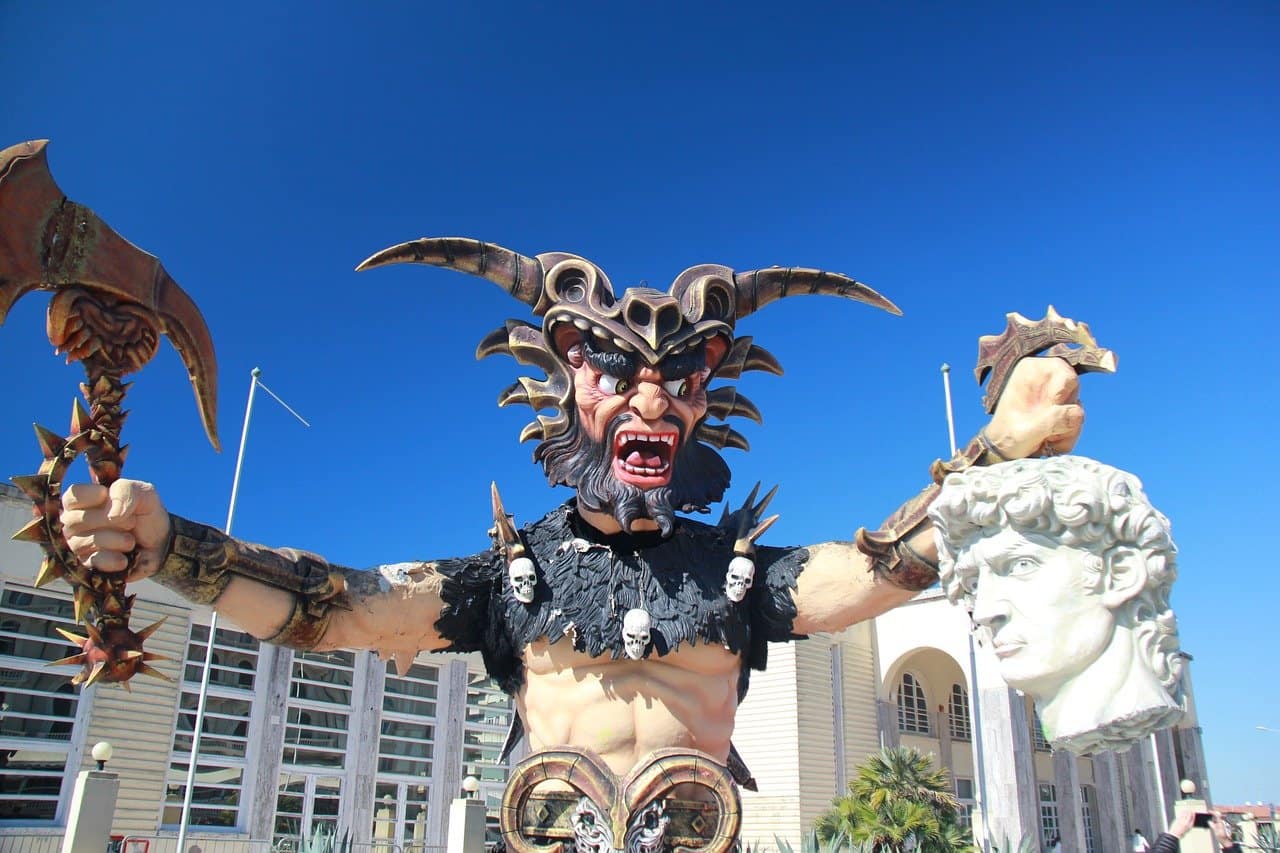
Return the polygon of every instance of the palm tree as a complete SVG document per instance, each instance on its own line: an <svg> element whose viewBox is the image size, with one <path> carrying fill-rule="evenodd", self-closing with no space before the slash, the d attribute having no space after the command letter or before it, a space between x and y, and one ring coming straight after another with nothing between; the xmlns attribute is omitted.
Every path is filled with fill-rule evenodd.
<svg viewBox="0 0 1280 853"><path fill-rule="evenodd" d="M971 850L968 832L958 824L959 805L951 792L951 783L946 772L935 767L930 756L910 747L886 748L859 766L846 795L835 799L831 809L818 820L816 827L819 836L825 839L844 832L854 843L867 843L875 853L901 853L910 849L923 853L952 853Z"/></svg>

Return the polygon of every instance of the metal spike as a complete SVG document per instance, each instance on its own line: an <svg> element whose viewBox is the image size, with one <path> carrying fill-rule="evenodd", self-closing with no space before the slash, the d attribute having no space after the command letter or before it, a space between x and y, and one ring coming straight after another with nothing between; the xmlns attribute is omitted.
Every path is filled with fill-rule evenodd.
<svg viewBox="0 0 1280 853"><path fill-rule="evenodd" d="M100 661L94 664L92 671L88 675L84 682L86 687L91 686L98 680L106 668L106 661Z"/></svg>
<svg viewBox="0 0 1280 853"><path fill-rule="evenodd" d="M11 536L12 540L42 544L50 542L50 535L46 527L46 518L40 517L29 522Z"/></svg>
<svg viewBox="0 0 1280 853"><path fill-rule="evenodd" d="M707 415L723 420L733 416L746 417L758 423L763 423L762 416L757 406L733 386L724 386L710 390L707 395L708 404Z"/></svg>
<svg viewBox="0 0 1280 853"><path fill-rule="evenodd" d="M80 636L68 630L55 626L55 631L65 638L66 640L79 647L83 647L89 638Z"/></svg>
<svg viewBox="0 0 1280 853"><path fill-rule="evenodd" d="M74 618L76 622L83 623L86 614L93 601L91 591L86 587L79 587L74 591L73 602ZM85 627L92 629L92 626Z"/></svg>
<svg viewBox="0 0 1280 853"><path fill-rule="evenodd" d="M50 667L64 665L79 665L84 663L86 659L86 655L82 652L66 657L45 663L45 666Z"/></svg>
<svg viewBox="0 0 1280 853"><path fill-rule="evenodd" d="M164 616L159 620L145 628L137 632L136 636L141 641L146 640L167 621L168 616Z"/></svg>
<svg viewBox="0 0 1280 853"><path fill-rule="evenodd" d="M750 370L764 371L777 375L783 375L784 371L774 355L763 348L753 344L748 350L742 367L743 371Z"/></svg>
<svg viewBox="0 0 1280 853"><path fill-rule="evenodd" d="M749 443L745 437L725 424L711 425L704 422L696 429L695 438L718 449L728 447L744 450L749 450Z"/></svg>
<svg viewBox="0 0 1280 853"><path fill-rule="evenodd" d="M65 575L65 571L61 565L52 557L45 557L38 572L34 583L37 588L43 587L55 580L62 579Z"/></svg>
<svg viewBox="0 0 1280 853"><path fill-rule="evenodd" d="M70 433L74 435L83 432L93 426L93 422L84 406L78 398L73 400L73 409L70 424Z"/></svg>
<svg viewBox="0 0 1280 853"><path fill-rule="evenodd" d="M38 424L33 425L42 453L46 459L55 458L63 449L67 445L64 437Z"/></svg>
<svg viewBox="0 0 1280 853"><path fill-rule="evenodd" d="M131 660L144 658L144 652L140 650L127 650L121 654L122 660Z"/></svg>
<svg viewBox="0 0 1280 853"><path fill-rule="evenodd" d="M745 436L733 429L729 429L726 435L725 440L724 447L731 447L744 451L749 451L750 447L749 442Z"/></svg>
<svg viewBox="0 0 1280 853"><path fill-rule="evenodd" d="M20 475L11 478L12 482L30 499L39 504L43 503L48 497L48 489L47 478L39 475Z"/></svg>
<svg viewBox="0 0 1280 853"><path fill-rule="evenodd" d="M695 439L718 449L724 447L724 441L729 427L726 425L712 425L705 422L698 426L694 433Z"/></svg>
<svg viewBox="0 0 1280 853"><path fill-rule="evenodd" d="M511 355L511 351L509 343L509 331L505 325L494 330L486 335L477 346L475 356L479 360L495 354Z"/></svg>
<svg viewBox="0 0 1280 853"><path fill-rule="evenodd" d="M754 544L780 517L778 513L762 521L747 537L748 541Z"/></svg>
<svg viewBox="0 0 1280 853"><path fill-rule="evenodd" d="M541 423L537 421L533 421L526 425L522 430L518 439L520 443L533 439L542 440L545 436L544 428Z"/></svg>
<svg viewBox="0 0 1280 853"><path fill-rule="evenodd" d="M70 683L73 685L78 686L86 680L87 674L82 670L70 679Z"/></svg>
<svg viewBox="0 0 1280 853"><path fill-rule="evenodd" d="M530 400L527 392L521 382L517 381L503 390L499 395L497 403L499 407L503 407L513 404L529 404Z"/></svg>
<svg viewBox="0 0 1280 853"><path fill-rule="evenodd" d="M778 491L780 484L776 484L753 509L752 514L755 518L759 518L760 516L768 506Z"/></svg>
<svg viewBox="0 0 1280 853"><path fill-rule="evenodd" d="M162 680L171 683L175 680L145 663L144 663L139 666L139 672Z"/></svg>
<svg viewBox="0 0 1280 853"><path fill-rule="evenodd" d="M90 639L97 645L101 647L103 644L103 638L98 628L92 624L86 624L85 627Z"/></svg>
<svg viewBox="0 0 1280 853"><path fill-rule="evenodd" d="M133 693L132 688L128 680L124 680L119 682L118 682L123 689L128 693Z"/></svg>
<svg viewBox="0 0 1280 853"><path fill-rule="evenodd" d="M165 661L174 659L169 656L156 653L147 652L143 652L142 657L142 661Z"/></svg>

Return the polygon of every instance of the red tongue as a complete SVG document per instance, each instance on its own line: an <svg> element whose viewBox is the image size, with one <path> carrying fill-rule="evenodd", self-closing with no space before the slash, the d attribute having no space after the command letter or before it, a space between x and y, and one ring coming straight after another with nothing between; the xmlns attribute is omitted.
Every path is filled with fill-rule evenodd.
<svg viewBox="0 0 1280 853"><path fill-rule="evenodd" d="M662 466L662 458L656 454L646 457L638 450L634 450L626 457L625 461L629 464L636 467L641 467L658 468Z"/></svg>

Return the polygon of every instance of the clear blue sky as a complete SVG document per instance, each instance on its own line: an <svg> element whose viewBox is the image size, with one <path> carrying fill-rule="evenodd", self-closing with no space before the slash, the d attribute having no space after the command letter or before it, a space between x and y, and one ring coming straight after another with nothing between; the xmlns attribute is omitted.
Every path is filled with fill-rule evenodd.
<svg viewBox="0 0 1280 853"><path fill-rule="evenodd" d="M471 235L527 253L570 250L600 263L619 289L642 280L661 286L690 264L813 266L851 274L875 286L905 309L903 319L835 300L790 299L741 323L789 369L783 379L752 373L738 386L763 408L765 426L745 425L752 452L728 451L738 496L757 479L781 483L774 543L842 538L880 518L924 483L929 462L947 449L938 365L955 365L957 419L963 438L984 422L970 374L978 335L998 331L1008 310L1039 317L1049 302L1091 326L1121 356L1118 376L1085 378L1089 422L1079 451L1138 473L1175 526L1182 572L1174 598L1192 667L1217 800L1280 800L1280 736L1255 729L1280 726L1273 504L1277 481L1275 353L1280 259L1280 9L1274 3L980 4L627 4L570 5L358 4L0 4L0 145L48 136L52 169L63 189L162 260L202 308L218 344L223 454L205 444L181 364L170 347L138 379L131 397L129 474L157 482L171 510L218 524L224 519L250 368L314 423L308 431L267 400L256 409L236 529L244 538L307 548L352 565L468 553L486 545L488 481L498 479L511 511L528 521L558 502L515 438L529 411L495 409L495 395L519 373L510 359L472 360L477 340L523 307L483 281L417 266L354 274L354 265L380 247L424 235ZM43 338L43 296L21 301L0 332L0 472L27 473L39 462L29 422L64 428L79 370L60 366Z"/></svg>

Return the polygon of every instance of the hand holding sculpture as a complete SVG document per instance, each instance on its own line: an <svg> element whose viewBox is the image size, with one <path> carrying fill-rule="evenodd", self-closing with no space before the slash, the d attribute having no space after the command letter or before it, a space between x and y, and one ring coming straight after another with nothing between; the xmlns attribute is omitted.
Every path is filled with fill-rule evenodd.
<svg viewBox="0 0 1280 853"><path fill-rule="evenodd" d="M1102 749L1124 749L1139 738L1176 722L1184 712L1181 679L1183 664L1169 594L1177 571L1168 520L1150 504L1135 476L1087 458L1068 456L1014 461L949 475L930 513L935 525L943 589L952 602L966 602L979 629L988 635L1005 683L1034 697L1047 738L1057 747L1084 755Z"/></svg>

